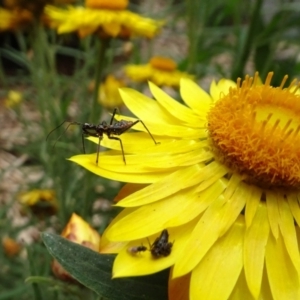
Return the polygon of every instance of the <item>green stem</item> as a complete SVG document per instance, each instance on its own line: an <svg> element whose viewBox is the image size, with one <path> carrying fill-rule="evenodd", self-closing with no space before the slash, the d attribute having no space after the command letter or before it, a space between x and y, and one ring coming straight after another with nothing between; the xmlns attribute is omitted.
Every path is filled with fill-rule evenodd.
<svg viewBox="0 0 300 300"><path fill-rule="evenodd" d="M96 59L95 80L95 86L93 94L93 99L91 111L90 122L93 123L99 123L99 119L101 111L101 107L98 102L99 87L101 82L106 63L105 59L106 57L106 52L109 47L110 41L109 39L105 39L101 40L100 39L96 39Z"/></svg>
<svg viewBox="0 0 300 300"><path fill-rule="evenodd" d="M244 73L244 68L249 56L251 52L252 47L254 44L255 34L258 23L260 13L263 2L263 0L256 0L250 20L252 21L249 25L244 41L245 41L241 48L241 52L237 53L237 57L235 61L236 62L234 66L233 67L232 75L231 76L232 80L236 80L239 77L243 77Z"/></svg>
<svg viewBox="0 0 300 300"><path fill-rule="evenodd" d="M200 9L201 1L197 0L190 0L186 1L186 8L187 28L187 33L189 41L189 50L187 59L188 61L188 68L187 66L188 71L193 72L194 72L195 67L197 59L197 49L203 26L204 19L203 18L203 14Z"/></svg>

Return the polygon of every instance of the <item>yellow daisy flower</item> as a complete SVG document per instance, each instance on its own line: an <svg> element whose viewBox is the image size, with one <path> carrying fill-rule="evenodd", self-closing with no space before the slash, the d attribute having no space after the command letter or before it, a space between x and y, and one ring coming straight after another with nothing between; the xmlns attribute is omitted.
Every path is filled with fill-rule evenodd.
<svg viewBox="0 0 300 300"><path fill-rule="evenodd" d="M154 273L171 266L169 289L170 299L287 299L300 299L300 259L299 255L300 193L300 96L296 93L299 85L295 80L285 89L286 75L279 87L273 87L270 82L274 73L269 73L263 85L257 75L233 82L225 79L211 83L210 95L189 79L182 79L180 87L181 96L187 106L180 104L152 83L150 89L156 101L128 88L121 89L122 98L129 109L144 122L159 144L155 146L142 126L138 123L135 128L143 132L125 133L121 136L127 164L124 164L119 142L104 138L101 144L114 150L100 153L99 164L95 164L96 154L74 156L70 160L101 176L120 181L130 182L119 192L117 206L125 208L112 222L103 234L101 252L118 252L113 269L113 277L136 276ZM154 249L168 245L170 249L161 256L154 255ZM166 229L169 237L163 241L157 240ZM97 143L98 138L90 138Z"/></svg>
<svg viewBox="0 0 300 300"><path fill-rule="evenodd" d="M124 71L127 76L134 81L142 82L145 81L150 81L160 86L164 85L169 86L179 86L180 80L182 78L187 78L194 79L194 76L187 73L183 72L177 70L177 64L171 59L163 57L157 57L152 58L147 64L143 65L129 65L125 67Z"/></svg>
<svg viewBox="0 0 300 300"><path fill-rule="evenodd" d="M77 31L82 38L93 33L98 33L103 36L121 37L140 36L151 38L155 35L163 24L163 22L154 20L149 18L144 18L139 15L126 10L128 4L127 0L110 1L104 0L86 0L86 7L77 6L68 6L67 9L61 9L54 6L48 6L45 8L45 12L49 19L51 26L57 29L59 34Z"/></svg>
<svg viewBox="0 0 300 300"><path fill-rule="evenodd" d="M17 9L11 10L0 8L0 31L23 29L25 25L31 24L33 20L33 16L31 12L25 9Z"/></svg>

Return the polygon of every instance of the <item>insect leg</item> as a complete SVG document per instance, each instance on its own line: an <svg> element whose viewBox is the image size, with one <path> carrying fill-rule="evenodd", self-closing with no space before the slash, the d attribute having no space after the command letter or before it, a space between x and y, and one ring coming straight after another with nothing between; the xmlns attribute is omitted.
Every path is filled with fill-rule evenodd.
<svg viewBox="0 0 300 300"><path fill-rule="evenodd" d="M116 112L117 112L117 108L114 108L114 110L111 118L110 125L112 125Z"/></svg>
<svg viewBox="0 0 300 300"><path fill-rule="evenodd" d="M84 155L86 153L85 149L85 145L84 138L85 135L82 131L82 141L83 151Z"/></svg>
<svg viewBox="0 0 300 300"><path fill-rule="evenodd" d="M156 141L151 133L142 120L139 119L137 120L133 123L131 127L138 123L138 122L142 122L141 123L147 131L148 133L151 137L155 144L160 144L160 142L156 142Z"/></svg>
<svg viewBox="0 0 300 300"><path fill-rule="evenodd" d="M126 166L126 161L123 147L122 140L120 138L109 136L111 135L107 135L109 139L117 140L121 143L120 144L122 150L123 160Z"/></svg>
<svg viewBox="0 0 300 300"><path fill-rule="evenodd" d="M100 144L103 137L102 135L99 135L99 139L97 147L97 151L96 162L97 167L98 165L99 156L100 148Z"/></svg>

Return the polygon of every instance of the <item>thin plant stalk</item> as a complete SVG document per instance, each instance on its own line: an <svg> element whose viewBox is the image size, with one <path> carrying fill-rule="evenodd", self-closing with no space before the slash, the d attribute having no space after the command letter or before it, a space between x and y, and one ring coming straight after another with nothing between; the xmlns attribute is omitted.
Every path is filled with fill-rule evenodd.
<svg viewBox="0 0 300 300"><path fill-rule="evenodd" d="M232 72L231 77L234 80L239 77L243 77L245 65L248 60L250 54L252 50L254 45L254 41L256 37L256 29L258 25L259 16L261 12L261 8L263 3L263 0L256 0L254 4L253 11L250 20L251 20L247 31L246 36L243 40L244 40L244 42L241 48L241 51L236 53L237 56L234 61L235 61Z"/></svg>

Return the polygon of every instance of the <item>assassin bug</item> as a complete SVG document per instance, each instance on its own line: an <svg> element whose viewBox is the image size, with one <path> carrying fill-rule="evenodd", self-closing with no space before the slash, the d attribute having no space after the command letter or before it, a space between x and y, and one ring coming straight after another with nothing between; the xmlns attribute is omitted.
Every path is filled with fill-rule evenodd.
<svg viewBox="0 0 300 300"><path fill-rule="evenodd" d="M170 255L172 249L173 243L172 243L168 241L169 237L169 234L167 230L165 229L164 229L159 237L155 239L154 243L150 245L150 249L151 253L154 258L158 258L162 256L166 257L166 256Z"/></svg>
<svg viewBox="0 0 300 300"><path fill-rule="evenodd" d="M144 127L154 142L155 144L159 144L154 138L142 120L139 119L135 121L131 121L121 120L114 123L113 122L117 110L115 107L109 124L105 121L103 121L98 125L87 123L73 122L69 122L65 130L65 131L72 125L80 125L82 130L82 138L83 152L86 153L85 150L84 137L87 136L97 137L99 138L97 150L96 164L98 165L100 146L101 141L104 135L108 135L106 136L110 139L117 140L120 142L123 158L124 163L126 164L126 160L125 158L123 144L121 139L115 136L116 135L118 136L122 134L139 122L141 122ZM68 121L65 121L51 131L47 136L46 141L51 133ZM60 135L58 139L62 136Z"/></svg>
<svg viewBox="0 0 300 300"><path fill-rule="evenodd" d="M130 247L127 249L128 253L129 253L133 255L137 254L137 253L146 251L147 249L148 248L142 245L140 246L136 246Z"/></svg>

